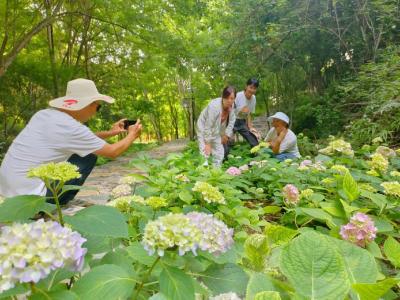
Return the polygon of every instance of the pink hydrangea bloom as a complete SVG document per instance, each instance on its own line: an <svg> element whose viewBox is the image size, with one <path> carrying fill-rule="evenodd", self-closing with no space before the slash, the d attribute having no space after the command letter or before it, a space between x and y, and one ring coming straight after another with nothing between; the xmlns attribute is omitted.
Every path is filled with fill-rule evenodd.
<svg viewBox="0 0 400 300"><path fill-rule="evenodd" d="M340 234L343 239L351 242L361 247L365 247L369 243L373 241L376 237L377 228L375 227L373 222L370 217L365 214L358 212L351 218L349 223L341 227Z"/></svg>
<svg viewBox="0 0 400 300"><path fill-rule="evenodd" d="M314 163L310 160L303 160L300 164L301 167L307 167L312 165Z"/></svg>
<svg viewBox="0 0 400 300"><path fill-rule="evenodd" d="M233 176L237 176L241 174L241 170L239 168L235 167L231 166L233 167L229 167L226 171L226 173Z"/></svg>
<svg viewBox="0 0 400 300"><path fill-rule="evenodd" d="M300 194L298 189L295 185L291 184L287 184L282 190L285 202L288 204L295 205L299 202L300 198Z"/></svg>

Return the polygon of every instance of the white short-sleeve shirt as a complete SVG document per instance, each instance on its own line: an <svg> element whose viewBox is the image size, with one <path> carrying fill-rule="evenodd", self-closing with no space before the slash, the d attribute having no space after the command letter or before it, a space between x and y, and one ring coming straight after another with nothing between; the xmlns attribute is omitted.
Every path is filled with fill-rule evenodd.
<svg viewBox="0 0 400 300"><path fill-rule="evenodd" d="M66 113L55 109L45 109L36 113L31 119L27 125L14 140L7 152L0 168L0 196L9 197L20 195L46 195L46 190L45 185L41 180L33 178L27 178L27 173L29 169L46 163L66 161L73 153L83 157L100 149L107 143L98 137L87 127L76 120Z"/></svg>
<svg viewBox="0 0 400 300"><path fill-rule="evenodd" d="M235 100L235 112L237 119L246 119L248 115L250 113L255 113L256 103L256 98L253 94L250 99L246 98L244 91L242 91L237 93ZM249 109L249 113L241 112L242 109L247 106Z"/></svg>
<svg viewBox="0 0 400 300"><path fill-rule="evenodd" d="M301 156L298 149L297 142L297 138L295 134L289 128L288 131L285 137L280 144L279 153L288 153L293 154L297 157L301 157ZM273 127L272 127L267 134L265 141L269 142L277 137L277 133L275 128Z"/></svg>

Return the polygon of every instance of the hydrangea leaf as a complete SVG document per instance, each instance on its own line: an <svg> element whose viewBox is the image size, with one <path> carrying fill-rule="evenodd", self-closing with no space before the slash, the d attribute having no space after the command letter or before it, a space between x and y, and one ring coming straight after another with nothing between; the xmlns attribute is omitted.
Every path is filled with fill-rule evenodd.
<svg viewBox="0 0 400 300"><path fill-rule="evenodd" d="M278 292L274 291L266 291L259 293L255 295L254 300L281 300L280 294Z"/></svg>
<svg viewBox="0 0 400 300"><path fill-rule="evenodd" d="M55 300L79 300L79 297L74 292L66 290L62 291L56 291L47 293L43 291L34 294L29 297L30 300L46 300L50 299Z"/></svg>
<svg viewBox="0 0 400 300"><path fill-rule="evenodd" d="M89 300L108 299L106 300L128 299L131 294L136 283L136 281L130 277L128 273L122 268L118 266L110 264L106 264L94 268L80 278L74 285L72 289L81 299Z"/></svg>
<svg viewBox="0 0 400 300"><path fill-rule="evenodd" d="M160 288L161 293L165 295L168 300L195 300L195 292L193 283L193 279L186 274L182 271L176 268L165 265L161 273L159 278Z"/></svg>
<svg viewBox="0 0 400 300"><path fill-rule="evenodd" d="M275 291L276 289L271 279L267 274L259 273L253 273L250 278L246 291L246 300L253 300L255 297L255 295L261 292L266 291Z"/></svg>
<svg viewBox="0 0 400 300"><path fill-rule="evenodd" d="M353 284L352 287L358 294L360 296L360 300L378 300L389 291L390 288L400 281L400 279L392 278L388 278L384 280L376 283L361 283Z"/></svg>
<svg viewBox="0 0 400 300"><path fill-rule="evenodd" d="M355 200L359 197L360 193L357 182L354 179L350 173L351 172L346 172L343 179L343 189L348 200L351 202Z"/></svg>
<svg viewBox="0 0 400 300"><path fill-rule="evenodd" d="M349 279L352 284L357 283L373 283L377 281L378 275L378 270L376 262L372 254L366 250L360 247L354 245L346 241L339 240L335 238L326 237L340 253L344 260L346 270L348 274Z"/></svg>
<svg viewBox="0 0 400 300"><path fill-rule="evenodd" d="M333 248L326 237L313 231L308 231L293 240L283 248L280 260L280 268L283 273L293 285L297 294L312 300L321 299L343 299L350 289L350 282L345 267L343 259L339 253Z"/></svg>
<svg viewBox="0 0 400 300"><path fill-rule="evenodd" d="M31 218L37 213L41 211L48 211L49 206L54 207L46 202L46 198L42 196L31 195L27 196L23 196L18 196L10 198L5 199L3 203L0 204L0 221L5 223L9 222L22 221L26 221Z"/></svg>
<svg viewBox="0 0 400 300"><path fill-rule="evenodd" d="M128 228L125 220L123 215L116 209L112 207L96 205L84 209L78 212L73 216L66 216L65 221L69 224L76 230L85 234L101 236L108 237L115 237L128 238Z"/></svg>
<svg viewBox="0 0 400 300"><path fill-rule="evenodd" d="M256 271L262 271L265 267L265 265L269 252L268 240L266 236L261 234L251 234L246 240L244 246L244 253L245 257L243 259L243 263L247 266Z"/></svg>
<svg viewBox="0 0 400 300"><path fill-rule="evenodd" d="M265 234L267 237L270 245L283 245L287 243L295 237L298 233L297 231L283 226L279 225L268 224L265 228Z"/></svg>
<svg viewBox="0 0 400 300"><path fill-rule="evenodd" d="M248 280L248 275L244 272L242 268L234 264L227 264L225 265L213 265L204 272L204 276L202 279L205 285L216 295L229 292L234 292L240 295L244 294L247 286Z"/></svg>
<svg viewBox="0 0 400 300"><path fill-rule="evenodd" d="M394 237L389 236L385 242L384 245L384 252L386 256L395 267L398 268L400 267L400 243L393 238Z"/></svg>

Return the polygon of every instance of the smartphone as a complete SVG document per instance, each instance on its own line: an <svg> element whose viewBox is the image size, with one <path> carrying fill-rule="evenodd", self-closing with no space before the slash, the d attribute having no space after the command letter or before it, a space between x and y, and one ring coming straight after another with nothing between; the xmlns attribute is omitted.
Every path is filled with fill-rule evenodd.
<svg viewBox="0 0 400 300"><path fill-rule="evenodd" d="M126 130L130 127L128 126L135 125L137 121L138 120L124 120L124 129Z"/></svg>

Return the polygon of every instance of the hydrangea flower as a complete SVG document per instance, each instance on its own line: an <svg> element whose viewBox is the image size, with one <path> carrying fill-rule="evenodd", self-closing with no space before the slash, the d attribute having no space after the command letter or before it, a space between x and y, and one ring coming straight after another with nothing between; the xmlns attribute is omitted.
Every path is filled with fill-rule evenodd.
<svg viewBox="0 0 400 300"><path fill-rule="evenodd" d="M146 203L145 199L142 196L138 195L133 195L131 198L133 203L134 202L140 204L145 205Z"/></svg>
<svg viewBox="0 0 400 300"><path fill-rule="evenodd" d="M393 181L391 182L385 182L381 183L381 185L384 189L385 194L390 195L397 197L400 197L400 183L397 181Z"/></svg>
<svg viewBox="0 0 400 300"><path fill-rule="evenodd" d="M217 219L212 215L203 213L195 212L191 212L186 215L190 220L191 224L193 224L201 231L202 235L201 239L199 243L199 247L201 250L210 252L210 253L218 255L225 252L230 249L234 242L232 236L233 238L233 229L228 228L223 222Z"/></svg>
<svg viewBox="0 0 400 300"><path fill-rule="evenodd" d="M370 145L366 144L364 144L361 148L361 150L366 151L370 151L371 147Z"/></svg>
<svg viewBox="0 0 400 300"><path fill-rule="evenodd" d="M308 199L310 197L314 194L314 191L311 189L304 189L306 190L302 190L300 194L300 198L304 199Z"/></svg>
<svg viewBox="0 0 400 300"><path fill-rule="evenodd" d="M350 143L346 142L342 139L337 139L331 141L326 148L320 149L319 152L326 155L333 155L337 153L341 153L347 156L353 157L354 155L354 151L353 151Z"/></svg>
<svg viewBox="0 0 400 300"><path fill-rule="evenodd" d="M146 204L156 210L163 207L166 207L168 204L167 200L165 199L166 198L153 196L146 199Z"/></svg>
<svg viewBox="0 0 400 300"><path fill-rule="evenodd" d="M322 171L326 170L326 168L321 161L317 161L315 164L310 160L303 160L300 164L298 168L298 170L303 171L311 169L313 169L317 171Z"/></svg>
<svg viewBox="0 0 400 300"><path fill-rule="evenodd" d="M230 293L225 293L217 295L218 296L210 297L209 300L241 300L241 299L237 294L233 292L228 292Z"/></svg>
<svg viewBox="0 0 400 300"><path fill-rule="evenodd" d="M233 166L229 167L226 171L226 173L233 176L237 176L241 174L241 170L239 168Z"/></svg>
<svg viewBox="0 0 400 300"><path fill-rule="evenodd" d="M373 169L368 171L367 170L366 174L377 177L379 177L379 173L375 170Z"/></svg>
<svg viewBox="0 0 400 300"><path fill-rule="evenodd" d="M376 192L378 191L372 186L368 183L359 183L358 185L360 189L361 189L375 193Z"/></svg>
<svg viewBox="0 0 400 300"><path fill-rule="evenodd" d="M112 198L117 198L125 196L128 196L132 194L132 189L130 185L126 184L122 184L117 186L111 191L111 194Z"/></svg>
<svg viewBox="0 0 400 300"><path fill-rule="evenodd" d="M388 168L389 164L388 160L381 154L379 153L375 153L371 155L371 161L369 161L367 162L371 168L371 169L376 171L382 173L386 172L387 168Z"/></svg>
<svg viewBox="0 0 400 300"><path fill-rule="evenodd" d="M0 293L12 288L18 283L27 283L31 282L36 283L49 275L51 271L65 267L69 268L74 271L81 271L84 259L87 249L81 247L86 240L79 233L73 232L70 228L62 227L58 222L40 220L27 224L23 224L15 223L10 226L5 226L1 228L0 241Z"/></svg>
<svg viewBox="0 0 400 300"><path fill-rule="evenodd" d="M156 251L159 256L163 256L165 250L175 247L178 247L179 255L183 255L190 250L195 255L197 255L196 250L202 238L202 234L195 224L192 224L189 218L182 214L176 214L170 213L170 214L160 217L157 220L149 222L145 227L142 243L146 251L152 256Z"/></svg>
<svg viewBox="0 0 400 300"><path fill-rule="evenodd" d="M138 203L146 206L146 202L142 196L137 195L133 195L131 196L123 196L115 199L108 202L107 205L110 206L117 208L119 211L124 212L129 212L131 208L131 203L133 202Z"/></svg>
<svg viewBox="0 0 400 300"><path fill-rule="evenodd" d="M325 185L329 186L335 183L335 179L330 177L326 178L325 178L321 180L321 183Z"/></svg>
<svg viewBox="0 0 400 300"><path fill-rule="evenodd" d="M379 146L375 151L375 153L379 153L380 154L387 159L392 157L396 157L396 152L388 147L383 146Z"/></svg>
<svg viewBox="0 0 400 300"><path fill-rule="evenodd" d="M267 163L269 161L265 160L260 160L262 161L252 161L248 164L251 166L258 166L256 167L260 168L264 167Z"/></svg>
<svg viewBox="0 0 400 300"><path fill-rule="evenodd" d="M391 171L390 174L390 176L395 177L400 177L400 172L398 171Z"/></svg>
<svg viewBox="0 0 400 300"><path fill-rule="evenodd" d="M255 154L253 153L257 153L263 148L267 148L271 145L267 142L260 142L258 145L253 147L250 151L250 153Z"/></svg>
<svg viewBox="0 0 400 300"><path fill-rule="evenodd" d="M316 170L321 171L325 171L326 169L326 168L323 163L322 161L317 161L314 165L313 163L313 168Z"/></svg>
<svg viewBox="0 0 400 300"><path fill-rule="evenodd" d="M291 205L295 205L299 202L300 198L300 196L299 191L295 185L291 184L288 184L283 187L282 192L284 197L284 201L288 204Z"/></svg>
<svg viewBox="0 0 400 300"><path fill-rule="evenodd" d="M300 167L299 165L298 170L308 170L310 166L311 167L313 163L311 160L304 160L300 163Z"/></svg>
<svg viewBox="0 0 400 300"><path fill-rule="evenodd" d="M179 174L175 176L175 179L179 180L177 181L186 182L190 182L190 179L184 174Z"/></svg>
<svg viewBox="0 0 400 300"><path fill-rule="evenodd" d="M2 204L4 202L5 198L4 199L1 195L0 198L0 204Z"/></svg>
<svg viewBox="0 0 400 300"><path fill-rule="evenodd" d="M249 166L246 164L241 166L240 165L239 170L242 172L244 172L249 170Z"/></svg>
<svg viewBox="0 0 400 300"><path fill-rule="evenodd" d="M343 165L333 165L330 169L342 175L344 175L349 172L349 169Z"/></svg>
<svg viewBox="0 0 400 300"><path fill-rule="evenodd" d="M256 193L260 194L264 193L264 189L262 188L257 188L256 191Z"/></svg>
<svg viewBox="0 0 400 300"><path fill-rule="evenodd" d="M226 204L224 196L219 192L218 188L215 187L205 182L198 181L192 189L192 191L199 192L201 193L204 199L207 203L211 203Z"/></svg>
<svg viewBox="0 0 400 300"><path fill-rule="evenodd" d="M49 180L56 181L65 182L69 180L82 177L78 170L78 167L68 162L52 163L54 162L36 167L29 170L27 176L31 178L34 177L40 178L41 180L45 182Z"/></svg>
<svg viewBox="0 0 400 300"><path fill-rule="evenodd" d="M381 137L377 137L373 139L372 140L373 145L374 144L378 144L383 142L383 139Z"/></svg>
<svg viewBox="0 0 400 300"><path fill-rule="evenodd" d="M120 186L121 185L125 184L129 185L133 185L139 182L132 176L126 176L122 177L119 181Z"/></svg>
<svg viewBox="0 0 400 300"><path fill-rule="evenodd" d="M341 226L340 234L343 239L353 243L361 247L365 247L369 243L373 241L376 237L377 229L374 224L370 217L365 214L358 212L351 218L349 223L345 225Z"/></svg>

